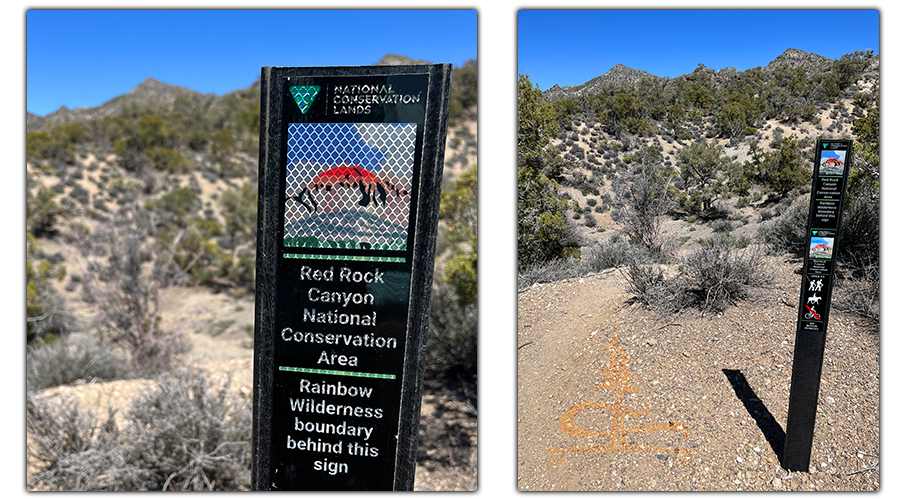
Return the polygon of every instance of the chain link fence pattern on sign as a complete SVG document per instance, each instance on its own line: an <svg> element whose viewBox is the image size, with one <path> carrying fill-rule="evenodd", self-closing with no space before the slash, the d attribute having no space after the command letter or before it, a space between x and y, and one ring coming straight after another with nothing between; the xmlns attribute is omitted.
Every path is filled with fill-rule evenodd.
<svg viewBox="0 0 900 500"><path fill-rule="evenodd" d="M355 248L400 251L406 251L417 124L335 123L289 124L288 130L284 228L285 247L322 248Z"/></svg>

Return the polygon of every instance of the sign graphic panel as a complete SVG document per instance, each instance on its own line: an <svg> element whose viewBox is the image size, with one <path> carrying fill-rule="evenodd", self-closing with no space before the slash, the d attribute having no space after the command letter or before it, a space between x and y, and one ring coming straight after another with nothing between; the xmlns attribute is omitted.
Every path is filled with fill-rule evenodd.
<svg viewBox="0 0 900 500"><path fill-rule="evenodd" d="M405 251L408 232L417 124L317 123L293 123L288 126L287 174L285 197L284 241L285 247L377 249Z"/></svg>

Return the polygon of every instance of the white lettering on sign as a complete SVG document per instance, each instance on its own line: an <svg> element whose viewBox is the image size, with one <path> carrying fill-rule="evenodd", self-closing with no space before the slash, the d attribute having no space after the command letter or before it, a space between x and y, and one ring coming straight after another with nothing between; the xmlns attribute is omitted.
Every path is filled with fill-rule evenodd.
<svg viewBox="0 0 900 500"><path fill-rule="evenodd" d="M333 353L329 355L326 351L322 351L316 364L336 365L343 366L358 366L358 358L355 356L339 355Z"/></svg>
<svg viewBox="0 0 900 500"><path fill-rule="evenodd" d="M384 273L380 272L377 267L374 272L365 272L353 271L350 269L345 267L340 269L340 281L353 282L360 283L358 282L373 283L384 283L383 279Z"/></svg>
<svg viewBox="0 0 900 500"><path fill-rule="evenodd" d="M369 333L361 335L323 333L321 332L309 332L295 331L289 327L282 329L281 336L282 340L288 342L313 343L335 345L340 345L357 347L390 348L396 349L398 345L397 339L393 337L384 337Z"/></svg>
<svg viewBox="0 0 900 500"><path fill-rule="evenodd" d="M329 292L313 287L308 290L308 297L311 302L321 302L338 303L345 307L352 302L355 305L372 305L374 302L374 295L367 293Z"/></svg>
<svg viewBox="0 0 900 500"><path fill-rule="evenodd" d="M304 308L303 315L303 322L335 324L365 326L376 326L377 313L373 311L371 315L363 314L357 314L339 313L338 310L331 311L319 312L315 309L310 309Z"/></svg>

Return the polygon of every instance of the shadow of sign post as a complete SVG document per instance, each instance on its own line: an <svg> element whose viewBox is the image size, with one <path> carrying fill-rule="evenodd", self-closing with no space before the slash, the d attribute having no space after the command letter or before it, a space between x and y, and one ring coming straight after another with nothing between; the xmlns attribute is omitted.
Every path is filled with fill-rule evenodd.
<svg viewBox="0 0 900 500"><path fill-rule="evenodd" d="M772 448L777 457L781 458L784 448L785 432L766 406L751 387L743 374L740 370L723 369L722 370L732 387L737 397L743 404L748 413L753 418Z"/></svg>

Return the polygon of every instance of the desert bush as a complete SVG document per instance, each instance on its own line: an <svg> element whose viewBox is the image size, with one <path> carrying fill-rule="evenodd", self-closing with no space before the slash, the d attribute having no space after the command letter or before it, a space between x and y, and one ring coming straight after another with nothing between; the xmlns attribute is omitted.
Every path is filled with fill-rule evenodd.
<svg viewBox="0 0 900 500"><path fill-rule="evenodd" d="M776 254L792 253L799 256L805 253L806 236L810 198L808 194L800 196L779 216L769 221L760 228L760 238L769 247L770 251Z"/></svg>
<svg viewBox="0 0 900 500"><path fill-rule="evenodd" d="M37 471L28 476L27 485L30 489L64 491L101 489L108 476L104 473L112 467L109 450L114 447L115 436L117 432L114 411L110 408L105 422L98 420L92 410L81 406L77 399L71 397L43 398L28 392L26 396L26 427L27 437L26 459L29 467Z"/></svg>
<svg viewBox="0 0 900 500"><path fill-rule="evenodd" d="M611 268L619 267L627 263L629 254L635 251L629 244L617 236L616 236L604 242L594 245L582 254L581 261L585 269L589 272L595 272Z"/></svg>
<svg viewBox="0 0 900 500"><path fill-rule="evenodd" d="M672 182L676 172L661 166L662 154L659 149L651 147L642 150L635 155L635 160L626 172L615 179L611 185L615 194L613 219L622 225L621 231L633 243L639 244L657 258L668 252L666 238L662 231L662 219L675 205Z"/></svg>
<svg viewBox="0 0 900 500"><path fill-rule="evenodd" d="M81 408L78 402L70 399L54 400L28 396L26 417L29 436L28 461L38 472L32 474L29 486L49 490L102 490L113 491L208 490L232 491L249 489L251 452L250 445L252 420L249 403L232 392L229 379L216 380L203 370L181 370L157 378L154 387L137 397L124 415L125 429L117 430L112 410L105 422L96 419L91 410Z"/></svg>
<svg viewBox="0 0 900 500"><path fill-rule="evenodd" d="M576 258L568 258L564 259L556 259L533 263L518 272L518 288L521 289L537 283L546 283L564 280L574 277L579 276L580 269L579 264L580 260Z"/></svg>
<svg viewBox="0 0 900 500"><path fill-rule="evenodd" d="M61 192L54 188L58 186L63 187L60 182L52 189L42 185L29 175L27 179L28 189L26 189L26 230L36 236L52 235L56 230L55 225L61 210L59 205L55 200L55 195Z"/></svg>
<svg viewBox="0 0 900 500"><path fill-rule="evenodd" d="M576 159L585 160L585 151L580 145L576 144L571 147L570 152ZM577 133L576 136L577 139Z"/></svg>
<svg viewBox="0 0 900 500"><path fill-rule="evenodd" d="M627 283L627 289L633 296L632 300L661 314L679 311L687 306L687 302L682 279L678 277L670 278L666 277L664 268L658 264L649 264L632 254L628 259L627 264L619 269Z"/></svg>
<svg viewBox="0 0 900 500"><path fill-rule="evenodd" d="M880 268L877 263L863 264L852 261L849 276L841 278L837 281L833 304L836 309L849 312L877 321L880 317Z"/></svg>
<svg viewBox="0 0 900 500"><path fill-rule="evenodd" d="M134 211L124 217L111 217L99 225L95 234L86 234L78 244L88 263L83 274L82 299L98 305L98 313L95 317L95 325L102 338L126 350L135 369L143 374L155 374L169 369L179 354L187 351L187 346L179 334L162 330L160 326L160 290L173 283L175 278L184 272L174 264L173 255L180 236L176 234L169 248L157 248L152 239L153 223L144 212Z"/></svg>
<svg viewBox="0 0 900 500"><path fill-rule="evenodd" d="M763 252L757 247L740 248L743 242L727 235L716 235L707 240L701 240L701 248L687 255L674 275L667 276L664 268L656 264L649 264L637 254L630 255L627 265L621 268L628 283L629 292L634 296L633 300L660 314L670 314L693 306L702 311L722 311L739 300L748 297L754 288L766 283L767 277L764 271Z"/></svg>
<svg viewBox="0 0 900 500"><path fill-rule="evenodd" d="M712 223L711 227L714 233L724 233L732 231L734 228L732 222L727 220L717 220Z"/></svg>
<svg viewBox="0 0 900 500"><path fill-rule="evenodd" d="M521 289L537 283L548 283L582 276L607 269L626 265L633 254L640 254L639 259L649 259L648 255L640 248L628 243L617 235L603 243L599 243L583 249L579 257L546 261L529 266L520 272L518 276L518 287Z"/></svg>
<svg viewBox="0 0 900 500"><path fill-rule="evenodd" d="M29 347L26 354L26 388L30 391L37 391L56 386L69 384L77 380L96 381L106 381L130 378L131 372L127 358L124 353L117 351L89 336L70 334L60 338L55 342Z"/></svg>
<svg viewBox="0 0 900 500"><path fill-rule="evenodd" d="M77 145L83 143L87 138L88 132L79 122L67 122L48 126L37 132L28 132L26 140L26 157L30 160L53 159L62 161L66 163L74 163Z"/></svg>
<svg viewBox="0 0 900 500"><path fill-rule="evenodd" d="M70 193L69 197L72 198L82 205L84 206L88 206L90 202L90 195L88 191L83 187L79 184L76 183L73 187Z"/></svg>
<svg viewBox="0 0 900 500"><path fill-rule="evenodd" d="M701 248L688 255L680 268L686 287L685 292L693 295L692 304L703 310L722 311L737 300L746 298L754 287L760 286L767 282L767 276L764 270L763 252L757 247L740 248L741 243L738 239L725 235L717 235L701 244Z"/></svg>
<svg viewBox="0 0 900 500"><path fill-rule="evenodd" d="M440 380L447 378L454 379L458 377L468 381L474 381L477 373L478 316L477 303L465 303L458 298L453 284L442 279L436 279L432 289L429 325L426 348L426 377Z"/></svg>
<svg viewBox="0 0 900 500"><path fill-rule="evenodd" d="M55 338L68 331L68 314L65 310L65 301L56 291L53 285L53 281L62 281L67 273L66 268L43 254L37 241L31 233L26 233L26 342L30 344L40 339Z"/></svg>
<svg viewBox="0 0 900 500"><path fill-rule="evenodd" d="M879 198L871 196L857 196L846 200L842 215L839 249L842 258L860 259L877 264L880 252L879 241L880 219Z"/></svg>
<svg viewBox="0 0 900 500"><path fill-rule="evenodd" d="M250 459L251 415L249 404L231 391L230 378L222 381L213 378L203 370L184 370L165 374L156 381L156 390L150 391L135 402L125 416L130 425L123 431L123 441L127 444L123 452L127 464L140 464L140 469L129 475L125 482L133 484L135 490L188 490L199 491L248 489L250 476Z"/></svg>

